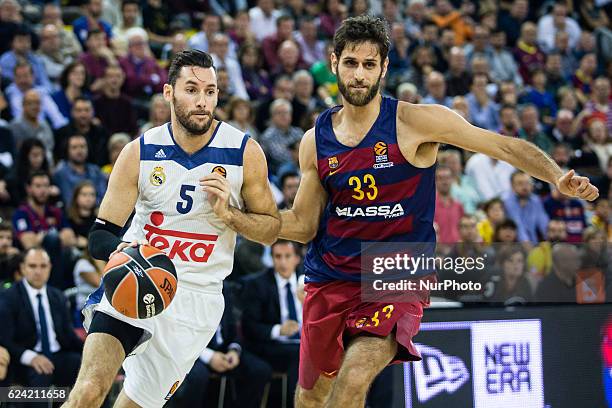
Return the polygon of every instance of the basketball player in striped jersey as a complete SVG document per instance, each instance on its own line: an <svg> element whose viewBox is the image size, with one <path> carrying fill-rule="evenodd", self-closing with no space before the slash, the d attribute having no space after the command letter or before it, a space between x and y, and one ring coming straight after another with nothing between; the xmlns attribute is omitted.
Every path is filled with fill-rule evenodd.
<svg viewBox="0 0 612 408"><path fill-rule="evenodd" d="M599 193L587 178L576 176L573 170L564 174L554 161L534 145L521 139L502 136L473 126L452 111L440 105L415 105L380 96L380 81L387 71L390 42L384 21L367 16L346 19L335 34L331 66L336 76L344 104L320 113L314 128L307 132L301 142L299 156L302 177L293 208L281 213L281 238L310 244L304 263L306 280L300 355L300 367L296 407L363 407L368 389L379 372L390 363L419 360L420 356L411 339L418 331L424 307L429 304L429 292L415 290L409 302L364 302L361 298L361 244L365 242L413 242L436 244L433 223L435 203L434 169L439 145L444 143L485 154L508 163L540 179L553 184L565 195L594 200ZM434 280L431 271L417 271L416 278Z"/></svg>
<svg viewBox="0 0 612 408"><path fill-rule="evenodd" d="M177 54L169 69L169 83L164 85L164 97L171 107L171 122L148 131L125 147L119 157L111 175L108 188L89 238L90 252L95 258L107 260L111 254L129 245L146 242L164 251L175 265L178 277L176 294L168 309L149 319L132 319L117 312L103 294L102 287L90 295L84 312L88 331L80 372L65 407L100 407L121 365L127 376L114 407L161 407L170 399L214 334L223 313L222 281L232 270L236 233L254 241L270 245L277 237L281 222L268 183L265 156L257 143L242 132L213 118L218 96L217 80L211 57L204 52L189 50ZM135 215L122 241L118 234L135 208Z"/></svg>

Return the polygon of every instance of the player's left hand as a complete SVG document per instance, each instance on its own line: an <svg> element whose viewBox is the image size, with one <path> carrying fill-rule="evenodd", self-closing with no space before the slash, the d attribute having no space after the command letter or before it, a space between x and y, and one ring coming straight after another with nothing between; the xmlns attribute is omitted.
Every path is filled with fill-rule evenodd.
<svg viewBox="0 0 612 408"><path fill-rule="evenodd" d="M579 176L576 175L574 170L571 170L557 180L557 187L560 192L566 196L575 197L591 201L595 200L599 195L598 189L593 185L592 185L587 177Z"/></svg>
<svg viewBox="0 0 612 408"><path fill-rule="evenodd" d="M224 177L217 173L210 173L200 179L199 184L203 187L203 191L207 193L209 202L217 216L223 220L225 220L229 214L229 208L230 186L228 180Z"/></svg>
<svg viewBox="0 0 612 408"><path fill-rule="evenodd" d="M240 359L238 352L234 350L229 350L225 355L226 360L230 367L230 370L233 369L239 365Z"/></svg>

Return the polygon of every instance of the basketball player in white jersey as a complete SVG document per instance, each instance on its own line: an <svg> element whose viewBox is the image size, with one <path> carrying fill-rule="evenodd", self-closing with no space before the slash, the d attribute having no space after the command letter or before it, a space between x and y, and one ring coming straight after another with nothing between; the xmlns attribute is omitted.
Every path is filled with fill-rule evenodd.
<svg viewBox="0 0 612 408"><path fill-rule="evenodd" d="M178 277L178 290L168 309L149 319L137 320L122 315L111 306L100 288L87 300L85 325L89 333L85 343L82 364L76 383L64 407L100 407L121 365L126 374L123 388L114 407L161 407L174 393L214 334L223 314L222 280L231 272L236 234L269 245L277 238L280 225L279 217L268 183L265 156L257 143L239 130L212 118L218 95L216 75L209 54L189 49L176 55L169 69L169 83L164 85L164 98L171 104L171 122L148 131L125 147L115 165L96 222L90 234L90 251L94 257L107 260L111 254L128 246L147 241L167 254L176 266ZM135 207L136 213L122 242L118 235Z"/></svg>

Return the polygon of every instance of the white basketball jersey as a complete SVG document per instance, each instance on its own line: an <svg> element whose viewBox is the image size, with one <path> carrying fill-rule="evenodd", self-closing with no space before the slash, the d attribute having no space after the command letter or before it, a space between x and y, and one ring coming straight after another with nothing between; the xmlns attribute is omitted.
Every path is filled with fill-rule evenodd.
<svg viewBox="0 0 612 408"><path fill-rule="evenodd" d="M226 177L231 185L230 205L239 209L244 208L241 193L243 178L243 154L248 138L244 133L224 122L219 122L208 144L196 153L189 155L177 145L172 134L170 123L149 130L140 137L140 172L138 184L139 194L135 209L136 213L123 241L147 239L149 243L165 252L176 266L179 285L195 288L205 286L221 290L223 280L232 270L236 233L224 224L215 214L199 182L200 178L214 171Z"/></svg>

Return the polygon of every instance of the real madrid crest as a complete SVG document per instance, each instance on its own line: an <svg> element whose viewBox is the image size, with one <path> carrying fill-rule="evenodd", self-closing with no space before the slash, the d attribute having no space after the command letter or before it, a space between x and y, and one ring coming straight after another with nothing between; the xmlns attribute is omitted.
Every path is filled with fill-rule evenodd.
<svg viewBox="0 0 612 408"><path fill-rule="evenodd" d="M153 170L150 175L149 179L152 185L157 186L159 186L163 184L166 180L166 175L165 175L163 167L159 166L158 166L153 169Z"/></svg>

